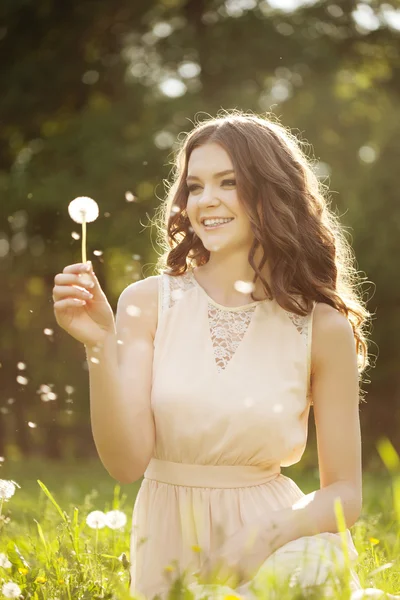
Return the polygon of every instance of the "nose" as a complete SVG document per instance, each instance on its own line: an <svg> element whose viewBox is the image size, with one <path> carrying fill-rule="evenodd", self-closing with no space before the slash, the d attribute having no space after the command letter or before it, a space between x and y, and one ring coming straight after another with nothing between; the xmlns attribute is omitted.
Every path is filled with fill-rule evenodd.
<svg viewBox="0 0 400 600"><path fill-rule="evenodd" d="M215 191L213 187L212 186L208 188L204 187L203 193L198 196L198 205L202 208L210 206L214 206L219 204L219 200L218 199Z"/></svg>

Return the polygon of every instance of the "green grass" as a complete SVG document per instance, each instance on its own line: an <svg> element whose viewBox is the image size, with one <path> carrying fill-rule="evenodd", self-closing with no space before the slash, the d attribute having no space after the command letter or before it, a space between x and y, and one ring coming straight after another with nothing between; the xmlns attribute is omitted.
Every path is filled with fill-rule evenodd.
<svg viewBox="0 0 400 600"><path fill-rule="evenodd" d="M0 568L0 599L3 582L14 581L22 590L22 598L37 600L57 600L106 598L123 600L129 597L129 581L128 564L123 555L129 560L129 541L132 511L140 481L132 485L120 485L109 476L99 460L83 463L66 462L53 464L37 458L26 461L5 461L0 469L0 479L13 480L21 486L2 508L3 518L0 522L0 552L7 555L13 568ZM360 556L356 570L364 587L375 587L391 593L400 593L400 514L399 505L398 464L390 453L390 447L381 446L382 458L388 469L380 474L364 473L364 503L362 515L351 530L355 544ZM107 527L98 530L92 529L86 524L86 516L93 510L109 511L116 509L124 512L129 520L122 530L112 530ZM293 478L306 494L319 487L316 471L302 472L297 468L284 470L284 474ZM279 593L278 598L304 598L300 591L293 588ZM314 597L310 591L306 597L322 598L322 590L317 590ZM185 596L177 593L173 597L192 598L188 591ZM346 598L342 589L337 598Z"/></svg>

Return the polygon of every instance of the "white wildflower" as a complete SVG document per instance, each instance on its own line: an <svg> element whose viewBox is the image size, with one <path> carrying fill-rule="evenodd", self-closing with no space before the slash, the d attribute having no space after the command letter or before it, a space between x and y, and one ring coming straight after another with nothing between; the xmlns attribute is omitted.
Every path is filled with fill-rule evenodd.
<svg viewBox="0 0 400 600"><path fill-rule="evenodd" d="M6 500L7 501L14 495L15 491L15 482L6 480L0 479L0 499Z"/></svg>
<svg viewBox="0 0 400 600"><path fill-rule="evenodd" d="M18 598L21 593L21 589L16 583L12 582L8 582L3 584L2 589L2 594L7 598Z"/></svg>
<svg viewBox="0 0 400 600"><path fill-rule="evenodd" d="M106 524L106 516L104 512L96 510L97 511L93 511L87 515L86 519L86 523L90 528L97 529L102 529Z"/></svg>
<svg viewBox="0 0 400 600"><path fill-rule="evenodd" d="M113 510L106 513L106 525L111 529L120 529L124 527L127 523L127 519L126 514L121 511L117 510Z"/></svg>
<svg viewBox="0 0 400 600"><path fill-rule="evenodd" d="M88 197L77 197L69 203L68 210L70 217L76 222L81 224L85 221L86 222L91 222L97 219L99 212L99 208L96 202L92 199Z"/></svg>
<svg viewBox="0 0 400 600"><path fill-rule="evenodd" d="M3 553L0 553L0 567L6 568L7 569L12 567L12 564L8 559L7 555Z"/></svg>

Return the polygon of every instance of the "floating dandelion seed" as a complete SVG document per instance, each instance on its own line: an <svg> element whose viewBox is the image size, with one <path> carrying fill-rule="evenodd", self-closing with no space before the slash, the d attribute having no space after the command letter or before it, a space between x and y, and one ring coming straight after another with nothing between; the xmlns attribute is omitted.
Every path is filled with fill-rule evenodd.
<svg viewBox="0 0 400 600"><path fill-rule="evenodd" d="M66 390L67 394L72 394L74 391L74 387L69 385L66 385L65 388L65 392Z"/></svg>
<svg viewBox="0 0 400 600"><path fill-rule="evenodd" d="M7 598L18 598L21 593L21 589L16 583L12 582L8 582L3 584L2 589L2 594Z"/></svg>
<svg viewBox="0 0 400 600"><path fill-rule="evenodd" d="M46 394L51 392L52 390L50 385L45 384L41 384L37 393L44 393Z"/></svg>
<svg viewBox="0 0 400 600"><path fill-rule="evenodd" d="M82 224L82 262L86 264L86 223L96 220L99 214L99 208L96 202L92 199L88 197L77 197L69 203L68 210L70 217L76 222Z"/></svg>
<svg viewBox="0 0 400 600"><path fill-rule="evenodd" d="M16 377L17 382L22 385L27 385L28 381L29 380L25 377L20 375Z"/></svg>
<svg viewBox="0 0 400 600"><path fill-rule="evenodd" d="M102 529L106 524L106 514L101 511L95 510L97 511L93 511L87 515L86 519L86 523L90 528L95 529Z"/></svg>
<svg viewBox="0 0 400 600"><path fill-rule="evenodd" d="M134 305L130 305L126 307L126 312L129 316L133 316L137 317L141 315L141 310L138 306Z"/></svg>
<svg viewBox="0 0 400 600"><path fill-rule="evenodd" d="M44 334L47 335L51 335L53 334L53 330L49 328L45 328L44 330Z"/></svg>
<svg viewBox="0 0 400 600"><path fill-rule="evenodd" d="M107 511L106 515L106 524L109 528L114 530L123 528L127 524L127 519L126 514L121 511L117 510Z"/></svg>
<svg viewBox="0 0 400 600"><path fill-rule="evenodd" d="M37 424L33 422L29 421L28 424L29 427L32 428L36 428L37 426Z"/></svg>
<svg viewBox="0 0 400 600"><path fill-rule="evenodd" d="M20 370L22 370L26 369L26 364L22 362L18 362L17 364L17 368Z"/></svg>
<svg viewBox="0 0 400 600"><path fill-rule="evenodd" d="M131 202L133 202L135 199L135 197L133 193L129 191L128 190L125 194L125 197L126 201Z"/></svg>
<svg viewBox="0 0 400 600"><path fill-rule="evenodd" d="M75 232L71 232L71 237L73 237L73 239L79 240L81 236L77 232L73 231Z"/></svg>
<svg viewBox="0 0 400 600"><path fill-rule="evenodd" d="M234 288L238 291L244 294L253 292L255 288L254 283L250 281L246 281L238 280L234 282Z"/></svg>
<svg viewBox="0 0 400 600"><path fill-rule="evenodd" d="M93 253L96 256L101 256L103 253L103 251L98 250L94 250Z"/></svg>

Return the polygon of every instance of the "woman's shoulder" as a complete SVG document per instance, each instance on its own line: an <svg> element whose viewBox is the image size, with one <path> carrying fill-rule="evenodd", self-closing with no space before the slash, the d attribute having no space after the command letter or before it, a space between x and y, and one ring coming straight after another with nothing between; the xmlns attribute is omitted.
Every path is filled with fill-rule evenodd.
<svg viewBox="0 0 400 600"><path fill-rule="evenodd" d="M347 349L355 345L353 331L350 322L345 315L335 308L328 304L323 302L317 302L314 307L313 315L312 344L313 354L315 359L323 357L332 358L332 354L337 354L338 351Z"/></svg>
<svg viewBox="0 0 400 600"><path fill-rule="evenodd" d="M313 311L313 328L317 329L324 333L343 332L350 329L351 331L351 326L349 321L346 316L334 307L324 302L316 302Z"/></svg>
<svg viewBox="0 0 400 600"><path fill-rule="evenodd" d="M128 315L133 316L140 314L146 317L153 334L155 334L158 320L158 312L159 290L161 275L153 275L134 282L128 285L122 292L118 301L118 310L124 310Z"/></svg>

